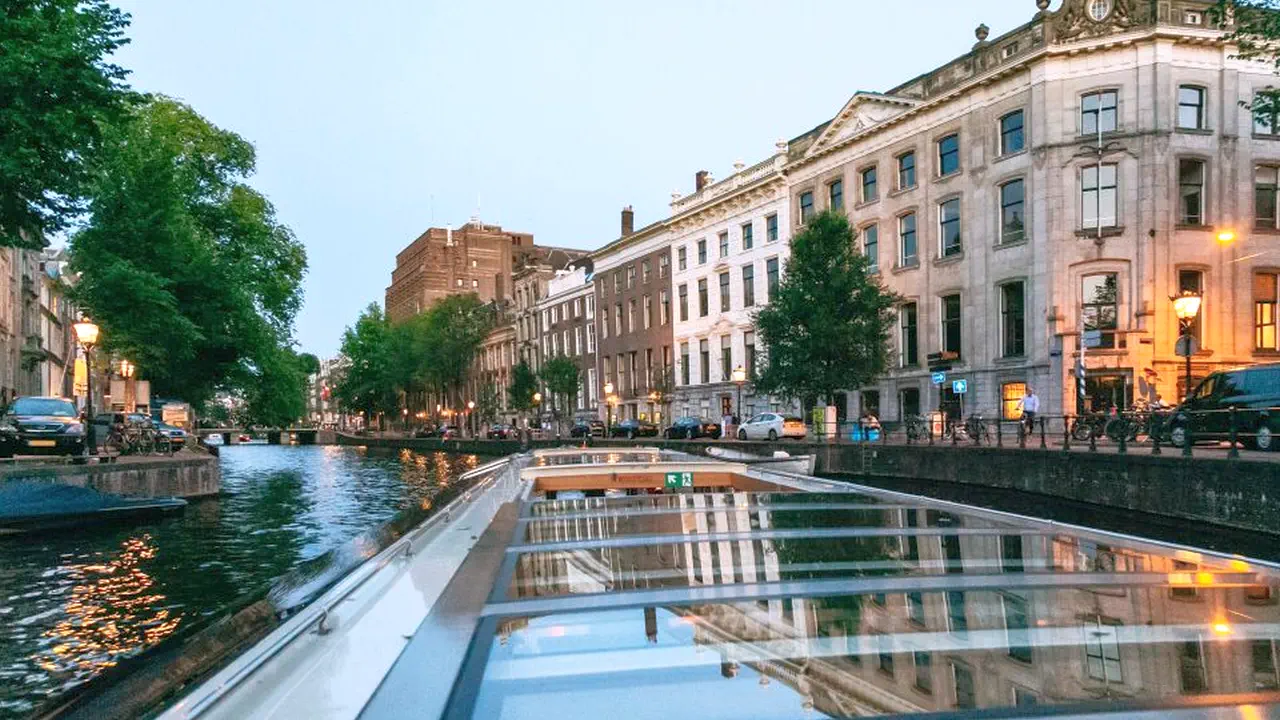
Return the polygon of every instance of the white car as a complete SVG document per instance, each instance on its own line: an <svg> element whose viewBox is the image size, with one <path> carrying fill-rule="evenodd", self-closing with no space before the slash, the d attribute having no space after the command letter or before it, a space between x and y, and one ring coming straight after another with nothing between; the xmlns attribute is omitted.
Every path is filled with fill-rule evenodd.
<svg viewBox="0 0 1280 720"><path fill-rule="evenodd" d="M791 416L785 417L776 413L762 413L748 419L738 430L738 440L776 440L780 438L790 438L803 439L808 434L802 418Z"/></svg>

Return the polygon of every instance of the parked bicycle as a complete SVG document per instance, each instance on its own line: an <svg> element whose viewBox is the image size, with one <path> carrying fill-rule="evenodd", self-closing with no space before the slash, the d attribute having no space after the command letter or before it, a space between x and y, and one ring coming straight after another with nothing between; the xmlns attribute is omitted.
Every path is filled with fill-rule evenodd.
<svg viewBox="0 0 1280 720"><path fill-rule="evenodd" d="M972 414L966 418L963 424L963 429L965 436L978 444L991 443L991 434L989 428L988 423L981 414Z"/></svg>
<svg viewBox="0 0 1280 720"><path fill-rule="evenodd" d="M904 422L906 434L909 442L913 443L918 442L927 441L930 435L927 419L919 415L913 415L907 417Z"/></svg>

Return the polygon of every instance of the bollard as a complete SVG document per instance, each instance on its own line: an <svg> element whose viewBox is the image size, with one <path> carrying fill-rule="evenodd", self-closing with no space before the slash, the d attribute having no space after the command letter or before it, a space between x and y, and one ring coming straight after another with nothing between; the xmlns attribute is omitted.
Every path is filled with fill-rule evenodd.
<svg viewBox="0 0 1280 720"><path fill-rule="evenodd" d="M1040 422L1040 449L1047 449L1046 434L1046 419L1042 416L1039 418Z"/></svg>
<svg viewBox="0 0 1280 720"><path fill-rule="evenodd" d="M1121 454L1127 454L1127 441L1128 429L1126 425L1121 425L1119 436L1118 453Z"/></svg>
<svg viewBox="0 0 1280 720"><path fill-rule="evenodd" d="M910 429L910 421L906 426L906 444L909 446L913 444L913 434Z"/></svg>
<svg viewBox="0 0 1280 720"><path fill-rule="evenodd" d="M1186 424L1184 428L1184 442L1181 455L1188 458L1192 456L1193 435L1192 428L1192 416L1188 415Z"/></svg>
<svg viewBox="0 0 1280 720"><path fill-rule="evenodd" d="M955 423L950 424L951 434L951 442L953 446L958 445L958 428Z"/></svg>
<svg viewBox="0 0 1280 720"><path fill-rule="evenodd" d="M1026 438L1027 432L1025 418L1020 418L1018 426L1018 447L1025 450L1026 444Z"/></svg>
<svg viewBox="0 0 1280 720"><path fill-rule="evenodd" d="M999 418L996 422L997 447L1003 447L1002 440L1002 422Z"/></svg>
<svg viewBox="0 0 1280 720"><path fill-rule="evenodd" d="M1064 452L1069 452L1071 448L1070 443L1071 438L1070 429L1070 415L1063 415L1064 429L1064 437L1063 448Z"/></svg>
<svg viewBox="0 0 1280 720"><path fill-rule="evenodd" d="M1161 455L1161 440L1160 436L1163 429L1162 424L1155 421L1155 415L1152 415L1148 422L1149 424L1150 435L1153 441L1152 455Z"/></svg>
<svg viewBox="0 0 1280 720"><path fill-rule="evenodd" d="M1087 426L1089 434L1089 452L1097 452L1097 446L1096 441L1097 433L1092 426Z"/></svg>
<svg viewBox="0 0 1280 720"><path fill-rule="evenodd" d="M934 444L934 436L932 430L933 425L931 419L927 421L927 425L928 445L933 446Z"/></svg>
<svg viewBox="0 0 1280 720"><path fill-rule="evenodd" d="M1239 458L1239 451L1237 445L1238 434L1237 415L1237 410L1234 405L1229 407L1229 436L1230 448L1228 454L1228 458Z"/></svg>

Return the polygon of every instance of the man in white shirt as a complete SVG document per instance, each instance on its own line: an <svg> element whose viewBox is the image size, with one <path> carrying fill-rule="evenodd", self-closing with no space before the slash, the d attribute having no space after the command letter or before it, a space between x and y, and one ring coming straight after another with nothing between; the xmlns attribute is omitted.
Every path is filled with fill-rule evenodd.
<svg viewBox="0 0 1280 720"><path fill-rule="evenodd" d="M1028 433L1033 432L1035 425L1035 418L1039 411L1039 405L1040 401L1033 388L1028 386L1023 397L1019 402L1019 406L1022 412L1023 423Z"/></svg>

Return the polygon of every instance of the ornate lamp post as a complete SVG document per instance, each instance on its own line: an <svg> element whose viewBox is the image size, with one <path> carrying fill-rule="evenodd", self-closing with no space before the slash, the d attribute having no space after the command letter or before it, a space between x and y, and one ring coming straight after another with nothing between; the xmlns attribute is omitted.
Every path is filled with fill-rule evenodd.
<svg viewBox="0 0 1280 720"><path fill-rule="evenodd" d="M1195 350L1194 345L1194 339L1191 334L1191 326L1200 311L1202 296L1196 291L1187 290L1176 296L1171 297L1174 306L1174 310L1180 324L1180 336L1176 347L1177 351L1185 357L1185 391L1184 398L1189 398L1192 392L1191 381L1191 358Z"/></svg>
<svg viewBox="0 0 1280 720"><path fill-rule="evenodd" d="M121 376L125 381L125 394L124 403L126 412L136 412L136 387L133 380L136 370L136 365L125 359L120 362L119 372Z"/></svg>
<svg viewBox="0 0 1280 720"><path fill-rule="evenodd" d="M606 403L606 438L611 438L612 434L612 411L614 386L611 381L607 381L604 386L604 391Z"/></svg>
<svg viewBox="0 0 1280 720"><path fill-rule="evenodd" d="M477 435L477 429L474 417L475 404L474 400L467 401L468 415L468 424L474 439Z"/></svg>
<svg viewBox="0 0 1280 720"><path fill-rule="evenodd" d="M732 372L732 381L737 385L737 399L736 412L739 417L738 423L741 424L742 408L742 389L747 377L746 371L744 367L739 364Z"/></svg>
<svg viewBox="0 0 1280 720"><path fill-rule="evenodd" d="M98 326L86 318L82 318L79 322L72 324L76 337L84 349L86 369L86 417L88 424L86 435L89 455L97 455L97 448L94 423L94 416L92 402L93 396L91 355L93 347L98 343L99 331Z"/></svg>

